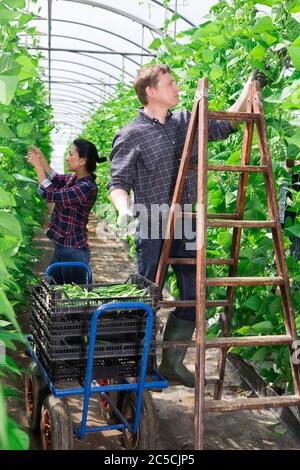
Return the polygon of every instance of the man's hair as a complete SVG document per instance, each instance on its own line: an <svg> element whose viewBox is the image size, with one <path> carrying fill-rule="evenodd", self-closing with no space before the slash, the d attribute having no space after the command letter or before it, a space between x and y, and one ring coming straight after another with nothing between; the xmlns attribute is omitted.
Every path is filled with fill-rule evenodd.
<svg viewBox="0 0 300 470"><path fill-rule="evenodd" d="M160 74L171 73L170 69L167 65L163 64L155 64L157 65L148 66L140 70L137 76L134 81L134 85L135 91L141 103L144 105L148 104L148 100L146 92L146 88L149 87L156 88L157 86Z"/></svg>

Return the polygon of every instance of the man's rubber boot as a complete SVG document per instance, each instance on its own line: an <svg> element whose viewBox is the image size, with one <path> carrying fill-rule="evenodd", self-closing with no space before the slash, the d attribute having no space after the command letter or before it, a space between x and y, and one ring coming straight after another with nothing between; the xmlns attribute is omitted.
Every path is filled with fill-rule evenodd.
<svg viewBox="0 0 300 470"><path fill-rule="evenodd" d="M190 372L183 363L187 348L177 348L174 350L163 349L162 357L162 361L159 368L159 373L169 381L178 381L187 387L193 388L195 385L195 380L194 373ZM175 316L171 313L168 318L165 329L163 340L168 341L178 341L191 340L195 327L195 322L182 319Z"/></svg>

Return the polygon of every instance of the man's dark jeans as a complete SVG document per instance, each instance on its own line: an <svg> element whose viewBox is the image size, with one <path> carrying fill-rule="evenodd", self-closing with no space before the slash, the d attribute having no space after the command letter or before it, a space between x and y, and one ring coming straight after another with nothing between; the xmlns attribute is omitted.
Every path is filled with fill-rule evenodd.
<svg viewBox="0 0 300 470"><path fill-rule="evenodd" d="M141 239L139 227L136 233L135 239L138 261L138 268L139 274L154 282L161 251L163 243L163 239ZM172 267L175 273L180 294L181 300L195 300L196 296L196 265L173 265ZM196 258L196 250L186 250L186 240L179 240L173 239L170 257L185 258ZM177 307L174 312L174 315L183 319L193 321L195 320L195 308L179 308Z"/></svg>
<svg viewBox="0 0 300 470"><path fill-rule="evenodd" d="M90 261L90 249L78 249L66 247L56 244L54 244L54 252L53 257L50 264L57 262L82 262L88 265ZM64 268L58 268L54 269L51 275L55 280L57 284L71 283L82 284L87 283L87 276L86 272L83 268L77 267L66 267Z"/></svg>

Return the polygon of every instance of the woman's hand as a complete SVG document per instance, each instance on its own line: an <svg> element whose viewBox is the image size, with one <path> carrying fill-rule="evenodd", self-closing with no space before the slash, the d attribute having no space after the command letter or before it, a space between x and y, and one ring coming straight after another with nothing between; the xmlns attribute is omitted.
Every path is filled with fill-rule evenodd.
<svg viewBox="0 0 300 470"><path fill-rule="evenodd" d="M51 168L46 160L44 155L41 150L37 147L33 145L31 145L28 150L28 157L32 155L34 155L39 159L40 165L43 169L45 172L49 174L51 172ZM28 159L29 163L34 164L29 160Z"/></svg>
<svg viewBox="0 0 300 470"><path fill-rule="evenodd" d="M41 166L41 158L38 152L37 153L35 149L30 148L28 154L28 161L30 164L36 168ZM37 150L39 150L38 148Z"/></svg>

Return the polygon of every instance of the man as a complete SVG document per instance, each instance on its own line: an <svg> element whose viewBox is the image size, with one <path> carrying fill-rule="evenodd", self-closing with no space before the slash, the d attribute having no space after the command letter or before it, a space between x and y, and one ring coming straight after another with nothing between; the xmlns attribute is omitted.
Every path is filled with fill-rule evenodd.
<svg viewBox="0 0 300 470"><path fill-rule="evenodd" d="M124 226L133 216L129 194L133 190L135 203L139 206L140 224L135 237L138 259L138 269L140 274L151 280L155 279L156 272L163 241L163 234L161 229L158 237L148 237L140 223L148 219L152 225L157 223L157 215L153 217L153 207L170 206L190 117L188 110L180 110L172 113L168 110L179 103L179 88L167 65L154 65L142 69L137 76L134 83L136 93L142 105L137 117L115 135L111 157L111 180L108 185L111 201L119 213L118 224ZM191 339L195 328L195 308L177 308L169 315L164 334L164 340L182 341ZM176 380L189 387L194 387L194 375L183 365L186 349L181 348L174 351L164 350L160 371L168 380ZM194 300L196 295L196 286L195 265L173 265L181 300ZM226 139L238 126L237 122L209 121L209 140ZM197 192L197 172L188 172L183 195L183 203L191 206L196 202ZM173 240L170 257L195 257L195 251L187 248L184 236ZM250 78L237 101L229 110L233 112L246 111L247 96ZM197 145L194 145L192 158L196 157Z"/></svg>

